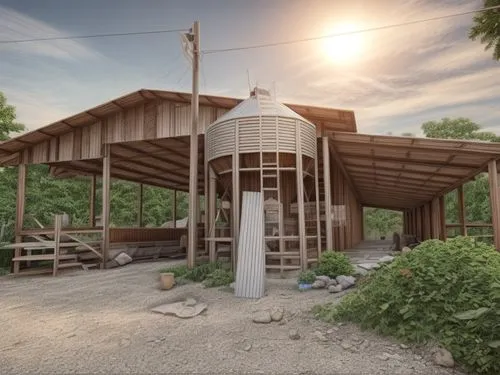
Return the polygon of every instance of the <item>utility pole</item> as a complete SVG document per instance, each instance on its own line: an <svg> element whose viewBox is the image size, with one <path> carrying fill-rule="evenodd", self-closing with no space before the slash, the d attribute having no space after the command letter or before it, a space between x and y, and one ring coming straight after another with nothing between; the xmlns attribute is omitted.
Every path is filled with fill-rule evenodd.
<svg viewBox="0 0 500 375"><path fill-rule="evenodd" d="M197 223L199 199L198 196L198 126L199 104L199 77L200 33L199 21L195 21L190 34L190 38L192 45L193 58L192 59L192 85L191 112L192 122L190 140L189 198L188 219L188 237L187 260L188 269L195 267L195 260L198 243L197 232Z"/></svg>

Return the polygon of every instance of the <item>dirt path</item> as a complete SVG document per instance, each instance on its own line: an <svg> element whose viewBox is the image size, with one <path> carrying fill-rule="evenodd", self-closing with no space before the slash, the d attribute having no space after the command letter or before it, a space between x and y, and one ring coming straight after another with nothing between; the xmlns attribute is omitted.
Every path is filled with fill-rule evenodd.
<svg viewBox="0 0 500 375"><path fill-rule="evenodd" d="M157 288L158 270L164 263L142 263L106 271L79 271L57 277L18 278L0 277L0 368L2 373L267 373L372 374L460 374L456 371L433 366L427 355L408 349L403 349L396 343L359 330L349 325L332 327L314 320L307 312L316 304L336 299L324 290L301 293L294 289L294 280L268 280L268 296L258 301L236 299L229 292L215 289L205 289L199 284L184 285L169 291L161 291ZM200 316L187 320L151 313L149 309L162 303L178 301L187 297L208 303L208 310ZM273 307L280 306L285 308L285 318L282 323L256 324L251 321L252 312ZM295 341L288 338L289 329L297 329L302 338Z"/></svg>

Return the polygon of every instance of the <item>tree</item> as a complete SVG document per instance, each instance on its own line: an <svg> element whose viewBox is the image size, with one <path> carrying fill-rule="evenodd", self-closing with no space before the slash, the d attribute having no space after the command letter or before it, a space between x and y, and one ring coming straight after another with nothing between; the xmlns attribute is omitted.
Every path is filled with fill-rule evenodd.
<svg viewBox="0 0 500 375"><path fill-rule="evenodd" d="M10 138L10 133L14 133L19 132L24 130L26 128L22 124L15 122L16 116L15 107L7 104L6 98L2 92L0 92L0 141L4 141Z"/></svg>
<svg viewBox="0 0 500 375"><path fill-rule="evenodd" d="M400 212L392 211L384 209L374 208L366 208L364 212L364 223L366 230L365 234L367 238L373 238L381 236L390 236L395 231L401 231L402 227L402 216Z"/></svg>
<svg viewBox="0 0 500 375"><path fill-rule="evenodd" d="M479 12L474 18L474 24L469 33L469 37L473 40L479 39L482 44L486 44L485 50L493 49L493 58L496 60L500 60L500 9L487 10L489 11ZM500 6L500 0L484 0L484 7Z"/></svg>
<svg viewBox="0 0 500 375"><path fill-rule="evenodd" d="M422 126L422 130L425 136L429 138L454 139L479 140L486 141L500 141L500 137L491 132L481 132L481 126L471 121L470 119L460 117L454 119L444 118L440 121L433 121L425 122Z"/></svg>

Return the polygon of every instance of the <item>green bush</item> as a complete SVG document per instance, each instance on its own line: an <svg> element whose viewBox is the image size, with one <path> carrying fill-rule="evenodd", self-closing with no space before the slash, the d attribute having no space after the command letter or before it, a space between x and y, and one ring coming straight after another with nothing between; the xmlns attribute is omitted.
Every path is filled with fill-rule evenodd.
<svg viewBox="0 0 500 375"><path fill-rule="evenodd" d="M328 305L315 307L314 311L318 317L326 321L347 320L360 323L362 327L373 329L383 334L392 335L407 342L438 342L449 350L456 360L460 361L469 369L482 374L500 374L500 254L491 247L467 237L458 237L444 242L433 240L424 242L411 252L396 258L393 262L367 277L354 293L346 296L338 306Z"/></svg>
<svg viewBox="0 0 500 375"><path fill-rule="evenodd" d="M207 278L210 274L217 270L222 269L226 270L231 267L227 264L219 262L211 262L209 263L203 263L191 269L190 269L185 265L181 265L170 267L165 268L160 270L161 273L165 273L168 272L173 273L175 278L180 278L196 282L201 282Z"/></svg>
<svg viewBox="0 0 500 375"><path fill-rule="evenodd" d="M189 271L188 267L185 265L177 265L179 266L174 266L161 269L159 272L162 273L173 273L175 278L184 277Z"/></svg>
<svg viewBox="0 0 500 375"><path fill-rule="evenodd" d="M315 270L316 275L324 275L333 278L340 275L350 275L354 274L354 268L351 263L349 259L345 254L339 252L329 251L325 251L320 257L317 268Z"/></svg>
<svg viewBox="0 0 500 375"><path fill-rule="evenodd" d="M209 288L223 286L231 284L234 280L233 274L231 271L224 269L217 269L211 273L207 276L203 282L204 286Z"/></svg>
<svg viewBox="0 0 500 375"><path fill-rule="evenodd" d="M299 284L313 284L316 279L316 275L314 271L309 270L307 271L303 271L299 274L298 281Z"/></svg>

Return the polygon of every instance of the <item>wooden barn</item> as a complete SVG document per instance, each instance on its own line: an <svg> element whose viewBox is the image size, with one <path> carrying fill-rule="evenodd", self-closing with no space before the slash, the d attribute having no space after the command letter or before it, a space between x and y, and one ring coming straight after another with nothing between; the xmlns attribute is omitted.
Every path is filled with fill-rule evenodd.
<svg viewBox="0 0 500 375"><path fill-rule="evenodd" d="M204 205L187 220L187 226L178 227L175 212L171 227L149 228L138 226L131 228L110 227L110 179L118 179L170 189L175 196L177 191L189 192L190 173L191 95L187 93L142 89L0 144L0 165L18 167L19 173L13 266L14 274L29 270L30 261L52 260L54 275L59 268L105 264L119 252L128 251L132 257L147 254L161 256L173 249L186 249L188 265L192 266L197 259L215 260L224 257L236 264L240 227L242 191L261 192L264 209L264 245L266 269L280 271L304 269L315 263L323 250L349 251L363 241L363 207L376 207L402 211L404 221L403 233L415 235L419 240L434 238L446 239L448 228L459 228L462 234L467 235L467 229L476 226L492 226L495 246L500 249L500 207L497 162L500 157L500 144L492 143L358 134L353 111L276 102L265 90L255 89L246 100L206 95L199 95L198 144L194 149L198 155L197 188L190 196L204 196ZM25 228L25 196L27 167L34 164L49 164L52 176L60 178L87 176L92 188L89 200L90 216L87 227L68 227L58 215L52 227ZM492 224L465 222L462 185L484 171L489 172L492 213ZM456 189L459 197L459 223L447 224L444 209L444 194ZM95 212L96 179L102 179L102 212ZM187 236L191 229L195 237Z"/></svg>

